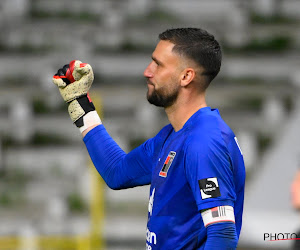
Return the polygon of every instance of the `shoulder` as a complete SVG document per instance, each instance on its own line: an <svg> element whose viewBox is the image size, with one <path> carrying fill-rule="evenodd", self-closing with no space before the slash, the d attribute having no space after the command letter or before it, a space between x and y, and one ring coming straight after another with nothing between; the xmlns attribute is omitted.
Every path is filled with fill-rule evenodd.
<svg viewBox="0 0 300 250"><path fill-rule="evenodd" d="M152 148L153 151L155 147L159 147L163 142L167 136L171 133L172 129L172 128L171 124L169 124L164 127L153 137L149 139L143 143L143 146L149 149Z"/></svg>
<svg viewBox="0 0 300 250"><path fill-rule="evenodd" d="M190 150L195 150L203 152L207 152L209 150L216 150L222 148L225 144L226 137L230 136L230 137L234 136L232 131L228 125L224 121L219 114L217 110L216 111L212 110L212 112L207 113L204 115L198 116L193 122L188 129L187 136L185 144L185 147Z"/></svg>
<svg viewBox="0 0 300 250"><path fill-rule="evenodd" d="M193 121L187 129L187 142L192 143L196 143L202 141L207 140L213 137L214 134L219 131L219 123L218 119L219 118L214 115L209 113L209 114L202 115L197 117L198 118L193 120Z"/></svg>
<svg viewBox="0 0 300 250"><path fill-rule="evenodd" d="M171 132L173 129L172 125L171 124L167 124L169 125L164 126L158 133L156 136L156 137L163 138L167 137Z"/></svg>
<svg viewBox="0 0 300 250"><path fill-rule="evenodd" d="M156 140L154 141L158 140L161 140L168 136L171 132L173 128L172 128L171 124L167 124L169 125L164 126L155 136L147 140L147 141L151 141Z"/></svg>

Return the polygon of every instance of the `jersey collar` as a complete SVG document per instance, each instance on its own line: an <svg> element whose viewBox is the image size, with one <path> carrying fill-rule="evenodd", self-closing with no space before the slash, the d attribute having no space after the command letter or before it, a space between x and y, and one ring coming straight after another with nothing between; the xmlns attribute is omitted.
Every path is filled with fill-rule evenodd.
<svg viewBox="0 0 300 250"><path fill-rule="evenodd" d="M184 125L179 131L175 132L173 128L173 133L177 134L181 131L185 130L185 128L186 128L195 121L195 120L198 116L214 111L212 112L217 112L219 115L219 111L216 109L212 109L209 107L205 107L201 108L192 115L187 121Z"/></svg>

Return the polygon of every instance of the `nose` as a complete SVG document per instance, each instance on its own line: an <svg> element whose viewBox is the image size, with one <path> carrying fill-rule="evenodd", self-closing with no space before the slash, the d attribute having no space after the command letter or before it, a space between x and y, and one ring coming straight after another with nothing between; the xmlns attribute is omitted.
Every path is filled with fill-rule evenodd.
<svg viewBox="0 0 300 250"><path fill-rule="evenodd" d="M146 69L144 71L144 75L146 78L150 78L153 77L153 72L151 68L152 62L146 67Z"/></svg>

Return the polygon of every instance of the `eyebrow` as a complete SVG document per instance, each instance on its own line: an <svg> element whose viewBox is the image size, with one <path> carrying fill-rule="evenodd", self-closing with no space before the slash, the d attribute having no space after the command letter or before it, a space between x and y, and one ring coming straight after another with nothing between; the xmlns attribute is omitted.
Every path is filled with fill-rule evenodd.
<svg viewBox="0 0 300 250"><path fill-rule="evenodd" d="M152 55L152 57L151 57L153 61L160 65L162 65L164 64Z"/></svg>

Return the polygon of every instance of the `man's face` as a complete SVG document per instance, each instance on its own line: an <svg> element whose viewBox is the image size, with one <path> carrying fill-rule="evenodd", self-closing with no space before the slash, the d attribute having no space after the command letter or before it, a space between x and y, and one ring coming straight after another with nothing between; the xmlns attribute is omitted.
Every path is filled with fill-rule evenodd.
<svg viewBox="0 0 300 250"><path fill-rule="evenodd" d="M180 73L182 69L181 67L180 56L173 52L172 51L174 44L168 41L160 41L157 46L152 55L152 60L145 70L144 75L147 79L148 90L147 95L148 102L157 106L166 108L174 104L177 99L179 93L180 87Z"/></svg>

